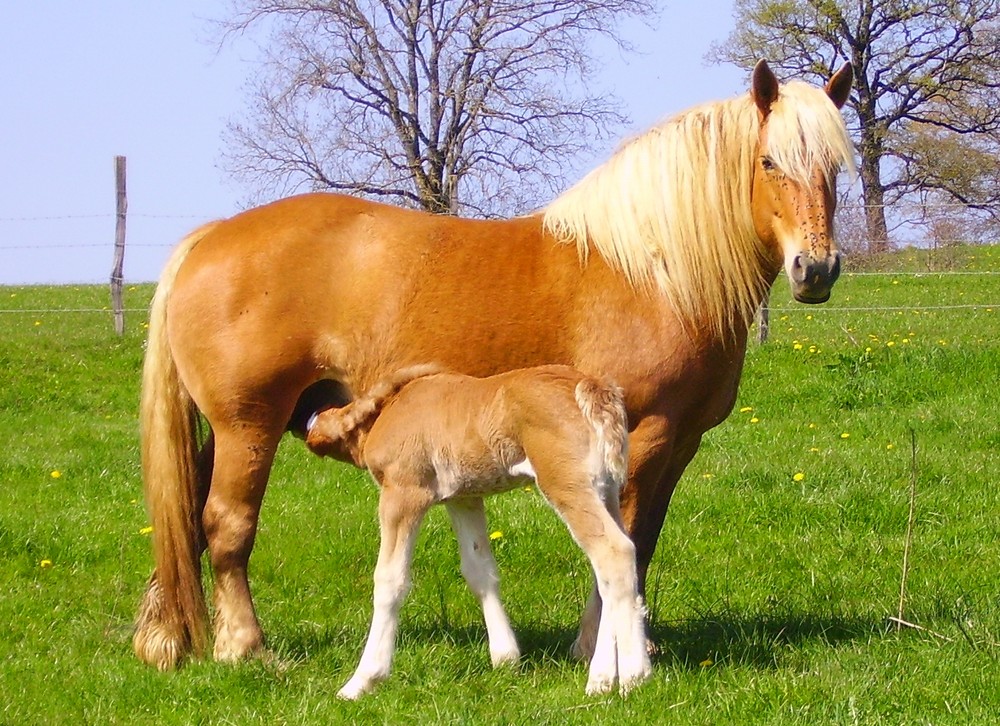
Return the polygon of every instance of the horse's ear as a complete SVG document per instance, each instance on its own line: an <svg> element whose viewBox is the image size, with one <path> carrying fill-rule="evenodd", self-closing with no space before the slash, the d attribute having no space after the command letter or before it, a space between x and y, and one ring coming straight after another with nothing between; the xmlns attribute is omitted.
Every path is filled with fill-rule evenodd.
<svg viewBox="0 0 1000 726"><path fill-rule="evenodd" d="M852 64L847 62L830 78L825 87L827 93L838 109L843 107L848 100L854 77Z"/></svg>
<svg viewBox="0 0 1000 726"><path fill-rule="evenodd" d="M759 60L752 73L751 86L751 96L759 110L765 117L770 111L771 105L777 100L779 89L778 81L765 60Z"/></svg>

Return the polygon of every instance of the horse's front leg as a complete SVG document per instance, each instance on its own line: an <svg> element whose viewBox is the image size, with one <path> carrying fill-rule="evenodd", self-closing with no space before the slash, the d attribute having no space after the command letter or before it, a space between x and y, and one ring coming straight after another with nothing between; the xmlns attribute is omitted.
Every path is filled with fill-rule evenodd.
<svg viewBox="0 0 1000 726"><path fill-rule="evenodd" d="M263 634L255 613L247 576L248 561L253 547L261 505L273 459L281 434L281 429L268 430L245 426L229 428L215 427L214 469L202 516L206 540L215 576L214 602L216 607L214 656L217 660L232 661L245 657L263 648Z"/></svg>
<svg viewBox="0 0 1000 726"><path fill-rule="evenodd" d="M488 535L486 518L482 499L477 497L448 501L446 505L459 546L462 572L467 583L481 605L487 630L491 661L494 667L517 662L520 657L519 647L499 596L499 577L496 562L492 554Z"/></svg>
<svg viewBox="0 0 1000 726"><path fill-rule="evenodd" d="M429 489L416 482L388 479L383 484L379 502L380 548L374 575L373 616L366 644L360 661L353 675L337 694L341 698L353 700L370 691L390 674L398 626L399 609L410 587L410 567L415 543L421 521L434 500Z"/></svg>

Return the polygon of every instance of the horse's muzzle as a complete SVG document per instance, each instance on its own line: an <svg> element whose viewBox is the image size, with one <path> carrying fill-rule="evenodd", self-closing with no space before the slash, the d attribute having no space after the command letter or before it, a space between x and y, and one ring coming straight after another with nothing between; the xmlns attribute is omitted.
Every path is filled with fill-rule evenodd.
<svg viewBox="0 0 1000 726"><path fill-rule="evenodd" d="M829 300L832 287L840 275L841 269L840 252L833 251L824 258L816 260L810 253L804 252L796 255L789 266L788 274L793 296L799 302L811 304L824 303Z"/></svg>

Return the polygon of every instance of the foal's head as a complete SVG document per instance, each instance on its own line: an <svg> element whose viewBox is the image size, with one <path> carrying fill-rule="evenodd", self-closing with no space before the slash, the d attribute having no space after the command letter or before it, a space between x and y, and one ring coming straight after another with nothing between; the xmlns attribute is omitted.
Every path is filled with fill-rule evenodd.
<svg viewBox="0 0 1000 726"><path fill-rule="evenodd" d="M752 183L752 214L756 233L772 252L775 260L781 259L795 299L805 303L822 303L829 299L832 286L840 274L840 256L833 239L832 226L836 200L836 176L842 165L853 169L853 154L839 111L848 98L853 77L852 65L846 64L825 84L825 96L801 81L780 85L765 61L760 61L753 71L751 95L760 118L760 129Z"/></svg>

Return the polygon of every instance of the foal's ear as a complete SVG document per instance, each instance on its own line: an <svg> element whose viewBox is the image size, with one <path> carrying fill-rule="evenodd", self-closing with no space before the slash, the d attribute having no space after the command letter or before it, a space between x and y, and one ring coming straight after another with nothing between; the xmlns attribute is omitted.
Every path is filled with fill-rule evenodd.
<svg viewBox="0 0 1000 726"><path fill-rule="evenodd" d="M854 77L852 63L846 62L829 80L825 87L826 92L838 109L843 107L848 100Z"/></svg>
<svg viewBox="0 0 1000 726"><path fill-rule="evenodd" d="M777 98L779 86L778 81L765 60L759 60L752 73L751 86L751 96L761 113L765 116L769 114L772 105Z"/></svg>

